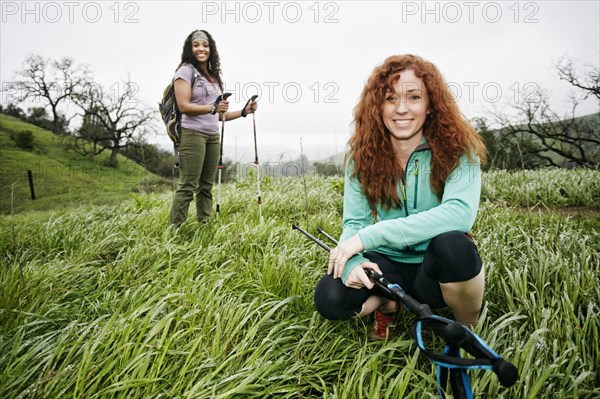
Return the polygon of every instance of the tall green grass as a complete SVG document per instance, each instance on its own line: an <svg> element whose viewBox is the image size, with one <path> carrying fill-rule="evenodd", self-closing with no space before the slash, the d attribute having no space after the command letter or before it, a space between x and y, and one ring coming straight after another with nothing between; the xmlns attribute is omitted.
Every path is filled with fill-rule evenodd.
<svg viewBox="0 0 600 399"><path fill-rule="evenodd" d="M222 187L221 215L205 226L196 223L193 216L177 231L167 226L171 194L140 195L118 206L87 207L71 211L31 213L0 217L0 246L3 260L0 269L0 398L122 398L436 398L435 368L420 355L408 332L410 317L398 328L399 337L386 343L368 341L369 320L326 321L313 310L313 288L325 269L326 254L290 228L295 221L314 232L319 225L334 235L340 234L342 200L335 182L308 177L306 202L301 178L263 179L263 224L259 220L253 179ZM518 366L520 378L512 388L501 387L492 372L471 373L476 398L597 398L600 394L600 282L600 218L594 210L583 217L545 210L522 211L520 201L508 197L500 204L488 196L473 231L487 268L485 305L477 331L495 350ZM598 173L582 179L579 190L586 191L597 184ZM496 185L510 184L511 177L497 177Z"/></svg>
<svg viewBox="0 0 600 399"><path fill-rule="evenodd" d="M586 169L546 169L542 170L507 171L499 170L489 171L483 174L482 199L494 201L514 206L537 207L577 207L584 206L600 208L600 174L598 170Z"/></svg>

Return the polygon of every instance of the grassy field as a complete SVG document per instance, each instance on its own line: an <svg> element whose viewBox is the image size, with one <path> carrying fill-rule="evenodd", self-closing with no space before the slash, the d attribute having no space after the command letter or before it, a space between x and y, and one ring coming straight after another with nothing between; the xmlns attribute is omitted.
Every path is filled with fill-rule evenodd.
<svg viewBox="0 0 600 399"><path fill-rule="evenodd" d="M314 312L312 297L315 284L325 270L326 254L290 227L296 221L315 234L317 226L339 235L342 203L338 181L307 177L308 217L302 178L263 179L263 224L259 220L253 176L247 180L223 187L221 215L206 226L197 224L192 216L177 232L167 227L171 194L139 194L120 205L86 206L71 211L33 212L0 217L2 264L0 268L0 398L436 398L435 369L419 352L408 333L410 317L398 328L399 337L386 343L368 341L369 320L329 322ZM518 366L520 378L512 388L501 387L494 373L477 371L470 373L474 391L478 398L600 398L600 187L600 171L487 172L481 210L473 233L487 268L485 306L476 331L500 354Z"/></svg>
<svg viewBox="0 0 600 399"><path fill-rule="evenodd" d="M106 166L106 161L109 157L108 150L92 159L83 156L73 151L66 151L62 138L48 131L4 114L0 114L0 214L6 214L36 210L65 209L87 204L101 205L106 204L115 204L132 197L135 192L163 191L170 188L169 183L149 172L134 162L122 156L118 156L119 165L115 168ZM10 136L27 130L33 134L33 148L25 150L18 147ZM32 171L36 199L32 201L27 173L28 170Z"/></svg>

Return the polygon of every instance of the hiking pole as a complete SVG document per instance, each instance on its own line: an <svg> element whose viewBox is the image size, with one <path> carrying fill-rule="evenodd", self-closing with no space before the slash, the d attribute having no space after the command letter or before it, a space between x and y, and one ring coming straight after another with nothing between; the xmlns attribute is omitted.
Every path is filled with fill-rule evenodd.
<svg viewBox="0 0 600 399"><path fill-rule="evenodd" d="M452 391L458 399L472 399L472 391L469 378L466 373L466 369L484 369L491 370L496 374L501 385L508 387L514 385L518 378L518 370L514 365L501 357L494 351L476 334L460 323L433 314L427 304L421 304L415 299L405 293L399 285L391 283L378 273L370 270L369 275L376 285L398 302L403 304L417 316L411 325L411 333L422 353L431 361L437 365L438 383L438 391L440 398L444 399L447 380L449 374ZM446 348L443 354L437 354L430 351L425 347L422 334L423 326L429 327L438 336L446 342ZM330 251L326 245L293 223L292 228L301 232L324 249ZM472 355L474 359L460 358L460 348ZM321 229L318 230L337 244L336 240Z"/></svg>
<svg viewBox="0 0 600 399"><path fill-rule="evenodd" d="M223 165L223 148L224 136L225 116L226 112L221 113L222 126L221 130L220 151L220 155L218 167L218 185L217 196L216 215L218 219L220 212L220 193L221 181ZM210 112L214 114L218 105L222 100L226 100L232 93L223 93L217 97L213 105L213 111Z"/></svg>
<svg viewBox="0 0 600 399"><path fill-rule="evenodd" d="M463 349L472 355L480 358L473 362L462 362L456 367L445 366L450 369L457 368L480 368L491 369L496 373L501 384L506 387L513 386L518 377L518 372L515 366L498 355L478 336L462 324L433 314L427 304L419 304L416 300L405 293L399 285L390 283L382 276L370 269L368 273L373 281L386 292L390 294L417 316L411 327L411 331L417 342L419 347L430 360L437 364L444 360L437 355L426 350L421 336L423 324L428 324L436 334L442 338L448 344L445 355L456 358L460 358L460 349ZM458 392L460 398L460 391L464 392L465 382L468 384L468 377L464 382L462 376L458 374L450 377L454 392ZM331 241L337 245L338 241L333 237L320 228L318 228L319 233L323 234ZM481 360L490 360L483 365L492 367L481 367ZM443 369L437 372L442 373ZM465 391L464 395L469 396Z"/></svg>
<svg viewBox="0 0 600 399"><path fill-rule="evenodd" d="M300 141L301 163L301 170L303 183L305 202L306 222L308 226L309 223L309 208L308 193L306 179L305 175L304 160L304 154L303 150L302 137L300 137Z"/></svg>
<svg viewBox="0 0 600 399"><path fill-rule="evenodd" d="M333 237L327 233L322 229L319 227L317 230L318 232L322 234L326 237L333 243L337 245L338 243L338 241Z"/></svg>
<svg viewBox="0 0 600 399"><path fill-rule="evenodd" d="M253 123L254 146L255 154L255 159L254 164L256 165L257 177L257 203L259 207L259 218L261 224L263 222L262 211L262 203L260 187L260 168L258 155L257 144L256 128L255 117L255 112L252 113ZM258 97L258 95L253 95L247 102L243 109L244 111L249 103L254 102Z"/></svg>
<svg viewBox="0 0 600 399"><path fill-rule="evenodd" d="M292 223L292 229L297 230L303 234L314 242L326 251L331 253L331 249L328 246L318 239L294 223L293 225Z"/></svg>

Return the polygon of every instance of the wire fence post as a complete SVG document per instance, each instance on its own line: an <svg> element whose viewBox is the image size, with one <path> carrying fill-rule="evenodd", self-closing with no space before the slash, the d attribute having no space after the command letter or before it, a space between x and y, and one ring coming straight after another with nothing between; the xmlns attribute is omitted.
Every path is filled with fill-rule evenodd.
<svg viewBox="0 0 600 399"><path fill-rule="evenodd" d="M35 200L36 198L35 194L33 177L32 172L31 170L27 170L28 177L30 189L31 197L32 200Z"/></svg>

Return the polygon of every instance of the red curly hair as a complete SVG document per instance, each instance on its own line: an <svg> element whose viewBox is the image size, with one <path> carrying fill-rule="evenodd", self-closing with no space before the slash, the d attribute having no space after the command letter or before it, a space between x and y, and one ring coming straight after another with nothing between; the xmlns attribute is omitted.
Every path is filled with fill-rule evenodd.
<svg viewBox="0 0 600 399"><path fill-rule="evenodd" d="M354 132L349 141L350 150L348 154L354 161L353 176L360 179L363 191L367 196L372 209L379 205L386 209L403 207L396 190L399 179L404 175L403 167L398 161L389 130L385 127L382 116L382 109L387 91L394 91L393 86L403 70L412 69L417 77L423 80L429 99L429 112L423 127L423 131L432 152L430 183L440 201L443 194L445 180L458 163L459 158L465 154L473 161L485 162L486 157L485 146L482 139L468 121L462 115L443 77L435 65L418 56L408 54L391 56L386 59L383 64L375 68L363 89L358 103L354 109Z"/></svg>

